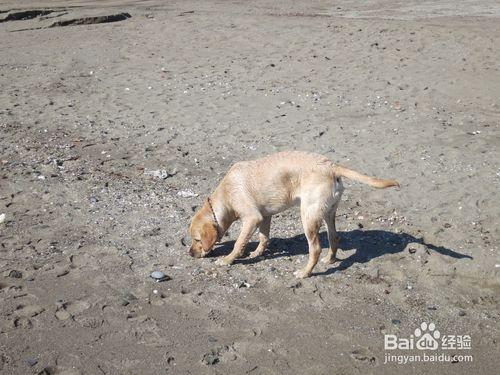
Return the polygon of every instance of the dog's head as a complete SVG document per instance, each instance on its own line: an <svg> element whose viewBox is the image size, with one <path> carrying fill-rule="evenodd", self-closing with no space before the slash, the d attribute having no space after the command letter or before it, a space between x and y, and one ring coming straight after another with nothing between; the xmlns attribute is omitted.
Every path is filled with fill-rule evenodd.
<svg viewBox="0 0 500 375"><path fill-rule="evenodd" d="M190 255L196 258L204 257L211 252L217 240L218 236L217 226L204 211L204 207L198 212L196 213L191 222L189 230L192 242L189 252Z"/></svg>

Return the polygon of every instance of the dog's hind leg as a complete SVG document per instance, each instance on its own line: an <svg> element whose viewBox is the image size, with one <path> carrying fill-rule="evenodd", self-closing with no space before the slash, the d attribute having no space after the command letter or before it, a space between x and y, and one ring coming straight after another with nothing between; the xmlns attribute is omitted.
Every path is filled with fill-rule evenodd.
<svg viewBox="0 0 500 375"><path fill-rule="evenodd" d="M319 235L319 230L321 225L322 217L318 204L309 204L305 200L301 205L301 218L303 225L306 238L307 238L309 250L309 258L305 269L294 272L294 275L299 278L304 278L309 277L314 267L317 263L321 252L321 247Z"/></svg>
<svg viewBox="0 0 500 375"><path fill-rule="evenodd" d="M327 255L323 258L322 258L321 262L327 264L334 264L337 260L336 255L340 240L340 238L337 233L336 228L335 219L338 202L332 208L325 216L324 218L327 228L329 244L329 249Z"/></svg>
<svg viewBox="0 0 500 375"><path fill-rule="evenodd" d="M268 246L270 230L271 220L271 216L268 216L263 218L263 219L259 225L259 242L258 247L254 251L249 254L249 258L254 258L262 255Z"/></svg>

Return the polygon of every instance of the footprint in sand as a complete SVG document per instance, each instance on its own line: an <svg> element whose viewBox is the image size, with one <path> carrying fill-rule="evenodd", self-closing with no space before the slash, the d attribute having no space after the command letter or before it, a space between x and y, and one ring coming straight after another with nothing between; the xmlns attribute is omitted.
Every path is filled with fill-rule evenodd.
<svg viewBox="0 0 500 375"><path fill-rule="evenodd" d="M33 325L31 321L26 317L17 317L19 318L15 318L13 324L15 328L27 329L31 329Z"/></svg>
<svg viewBox="0 0 500 375"><path fill-rule="evenodd" d="M369 349L365 348L359 348L354 350L350 353L350 357L356 361L366 364L375 366L379 364L376 357L371 353Z"/></svg>
<svg viewBox="0 0 500 375"><path fill-rule="evenodd" d="M83 301L79 301L64 303L62 304L55 313L56 318L59 320L66 320L72 317L80 314L86 310L90 308L91 304L89 302L81 300Z"/></svg>
<svg viewBox="0 0 500 375"><path fill-rule="evenodd" d="M20 305L16 308L15 315L28 318L30 317L34 317L40 314L46 310L42 307L37 305Z"/></svg>

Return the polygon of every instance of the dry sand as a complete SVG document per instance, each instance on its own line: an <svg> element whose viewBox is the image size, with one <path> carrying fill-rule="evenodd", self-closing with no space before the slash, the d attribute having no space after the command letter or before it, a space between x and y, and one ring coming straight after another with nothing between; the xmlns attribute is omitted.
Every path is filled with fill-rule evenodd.
<svg viewBox="0 0 500 375"><path fill-rule="evenodd" d="M499 243L500 5L494 1L324 1L171 1L0 1L0 52L0 214L6 214L0 226L0 372L4 374L375 374L498 373L499 362ZM400 180L402 189L378 191L348 181L338 220L341 237L340 265L318 265L312 278L298 282L291 273L306 262L307 247L296 209L277 216L272 223L272 241L266 257L252 261L243 259L228 269L215 266L216 257L229 251L239 228L235 227L212 258L192 260L182 241L192 214L234 162L283 150L308 150L325 154L335 161L365 173ZM450 350L447 354L473 354L473 362L385 364L384 333L409 337L422 321L434 322L443 335L472 335L472 350ZM60 27L82 17L88 23L125 12L122 22ZM28 20L15 20L18 9L51 10ZM148 276L152 270L163 270L172 279L156 284Z"/></svg>

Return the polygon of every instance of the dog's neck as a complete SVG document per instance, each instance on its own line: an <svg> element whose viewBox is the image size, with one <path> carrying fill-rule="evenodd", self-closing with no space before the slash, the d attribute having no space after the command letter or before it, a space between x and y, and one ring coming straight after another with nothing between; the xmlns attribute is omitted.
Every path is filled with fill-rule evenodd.
<svg viewBox="0 0 500 375"><path fill-rule="evenodd" d="M206 206L208 206L208 210L211 216L211 220L215 222L216 225L218 225L220 233L219 235L222 237L234 221L237 219L233 211L226 203L223 198L221 194L217 194L217 190L210 198L211 208L208 202L206 202ZM213 215L214 215L217 221L216 223Z"/></svg>

